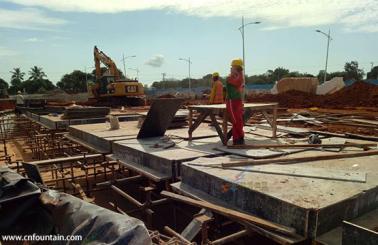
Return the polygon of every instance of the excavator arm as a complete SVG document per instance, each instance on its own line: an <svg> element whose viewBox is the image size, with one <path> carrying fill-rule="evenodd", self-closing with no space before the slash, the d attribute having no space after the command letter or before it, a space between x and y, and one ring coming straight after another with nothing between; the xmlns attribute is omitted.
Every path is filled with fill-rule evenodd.
<svg viewBox="0 0 378 245"><path fill-rule="evenodd" d="M109 69L109 73L113 76L114 76L115 80L116 81L120 79L120 75L116 65L114 61L103 52L99 50L98 49L96 45L94 48L94 59L95 63L96 79L98 79L100 78L102 74L101 75L100 63L102 63Z"/></svg>

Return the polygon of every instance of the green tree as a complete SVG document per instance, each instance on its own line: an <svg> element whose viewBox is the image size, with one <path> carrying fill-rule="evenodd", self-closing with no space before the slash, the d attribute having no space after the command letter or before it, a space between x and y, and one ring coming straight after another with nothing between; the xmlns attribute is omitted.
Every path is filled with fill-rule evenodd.
<svg viewBox="0 0 378 245"><path fill-rule="evenodd" d="M0 89L8 89L8 84L4 79L0 78Z"/></svg>
<svg viewBox="0 0 378 245"><path fill-rule="evenodd" d="M367 73L367 79L378 79L378 66L376 66L372 68L370 72Z"/></svg>
<svg viewBox="0 0 378 245"><path fill-rule="evenodd" d="M344 67L345 73L344 79L347 80L352 80L350 79L358 80L362 80L364 75L364 71L363 70L358 68L358 62L356 61L350 61L352 62L347 62Z"/></svg>
<svg viewBox="0 0 378 245"><path fill-rule="evenodd" d="M273 78L278 81L279 80L282 78L287 76L288 74L289 76L290 71L287 69L280 67L279 67L275 69L271 75L272 77Z"/></svg>
<svg viewBox="0 0 378 245"><path fill-rule="evenodd" d="M46 76L46 75L43 71L41 67L39 67L35 66L31 68L29 72L29 80L41 80L45 78Z"/></svg>
<svg viewBox="0 0 378 245"><path fill-rule="evenodd" d="M22 84L24 79L25 73L20 70L22 69L18 68L14 68L10 73L12 74L11 77L11 85L9 89L9 93L11 94L15 94L18 92L16 91L21 91L23 88L23 84Z"/></svg>
<svg viewBox="0 0 378 245"><path fill-rule="evenodd" d="M8 93L7 90L8 92L8 83L4 80L1 78L0 79L0 98L7 97Z"/></svg>
<svg viewBox="0 0 378 245"><path fill-rule="evenodd" d="M51 81L47 79L35 80L31 80L29 79L23 82L23 86L26 92L30 94L37 93L43 93L47 91L53 90L55 87Z"/></svg>
<svg viewBox="0 0 378 245"><path fill-rule="evenodd" d="M92 74L87 74L79 70L76 70L68 74L65 74L57 84L57 88L58 87L65 91L69 93L75 93L86 92L87 90L87 85L86 81L89 80L93 80L94 78Z"/></svg>
<svg viewBox="0 0 378 245"><path fill-rule="evenodd" d="M35 66L30 69L29 74L29 79L23 82L22 85L24 90L28 93L36 93L38 92L43 93L47 91L51 90L55 88L54 84L49 80L48 80L46 75L41 67L40 67Z"/></svg>

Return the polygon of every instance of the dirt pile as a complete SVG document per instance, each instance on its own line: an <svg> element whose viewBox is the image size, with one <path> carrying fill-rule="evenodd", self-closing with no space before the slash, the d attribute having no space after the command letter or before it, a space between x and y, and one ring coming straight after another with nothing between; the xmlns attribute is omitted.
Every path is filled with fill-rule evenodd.
<svg viewBox="0 0 378 245"><path fill-rule="evenodd" d="M357 82L352 85L344 88L330 95L316 95L298 91L288 91L284 93L274 95L272 94L264 94L252 93L247 96L247 102L278 102L280 106L284 107L297 108L314 107L333 108L356 107L378 107L378 86L376 85L364 82Z"/></svg>
<svg viewBox="0 0 378 245"><path fill-rule="evenodd" d="M331 107L355 106L359 106L378 107L378 86L376 85L364 82L357 82L349 86L344 88L330 95L326 95L323 103Z"/></svg>

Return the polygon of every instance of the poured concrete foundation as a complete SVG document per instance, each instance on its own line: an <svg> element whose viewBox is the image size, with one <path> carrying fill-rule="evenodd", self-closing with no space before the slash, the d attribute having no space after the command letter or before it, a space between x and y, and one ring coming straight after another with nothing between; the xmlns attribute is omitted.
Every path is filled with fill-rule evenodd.
<svg viewBox="0 0 378 245"><path fill-rule="evenodd" d="M378 207L378 156L342 159L327 161L317 161L305 163L289 164L303 169L307 169L311 176L311 170L317 170L317 175L313 177L293 176L289 173L285 174L280 171L273 173L252 172L258 166L239 167L232 169L213 168L205 166L240 160L232 156L213 158L200 158L188 163L181 164L181 182L173 184L174 188L201 198L218 202L229 207L254 214L258 216L296 229L297 233L306 237L313 238L328 231L341 224L342 220L350 220ZM366 182L362 183L351 180L340 180L324 179L319 173L322 169L326 177L332 172L340 171L340 175L347 175L351 172L356 172L362 175L366 174ZM322 152L305 152L302 156L326 154ZM280 165L283 170L290 166Z"/></svg>
<svg viewBox="0 0 378 245"><path fill-rule="evenodd" d="M138 133L139 131L138 122L134 121L128 122L120 122L120 128L116 130L110 130L110 126L109 123L105 123L91 124L70 126L68 130L69 132L69 137L75 141L85 144L91 147L100 151L107 152L112 152L112 142L117 141L137 138ZM178 138L186 140L188 137L188 130L187 126L182 128L172 129L167 130L165 135L175 138ZM214 129L205 125L200 127L194 135L196 137L218 137Z"/></svg>
<svg viewBox="0 0 378 245"><path fill-rule="evenodd" d="M93 118L73 119L66 119L62 118L62 115L55 116L49 115L40 115L42 116L37 115L39 119L32 117L35 120L39 121L42 125L50 129L57 130L65 130L71 125L91 124L102 123L106 122L106 117ZM121 121L136 121L141 116L134 114L136 115L124 115L118 116L118 120Z"/></svg>
<svg viewBox="0 0 378 245"><path fill-rule="evenodd" d="M174 178L180 175L180 166L182 162L192 160L201 157L209 157L223 154L221 152L214 150L214 146L221 144L220 140L216 137L194 140L190 142L178 139L171 141L167 141L163 138L133 139L118 141L113 142L111 158L119 160L123 163L142 168L147 172L152 171L160 178Z"/></svg>

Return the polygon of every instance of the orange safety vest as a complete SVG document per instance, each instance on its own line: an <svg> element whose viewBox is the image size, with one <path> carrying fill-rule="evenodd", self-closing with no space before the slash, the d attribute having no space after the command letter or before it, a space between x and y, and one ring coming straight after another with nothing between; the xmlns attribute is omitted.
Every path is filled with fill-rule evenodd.
<svg viewBox="0 0 378 245"><path fill-rule="evenodd" d="M219 80L218 80L214 82L211 92L210 99L210 104L220 104L224 102L223 89L223 85L221 81Z"/></svg>

